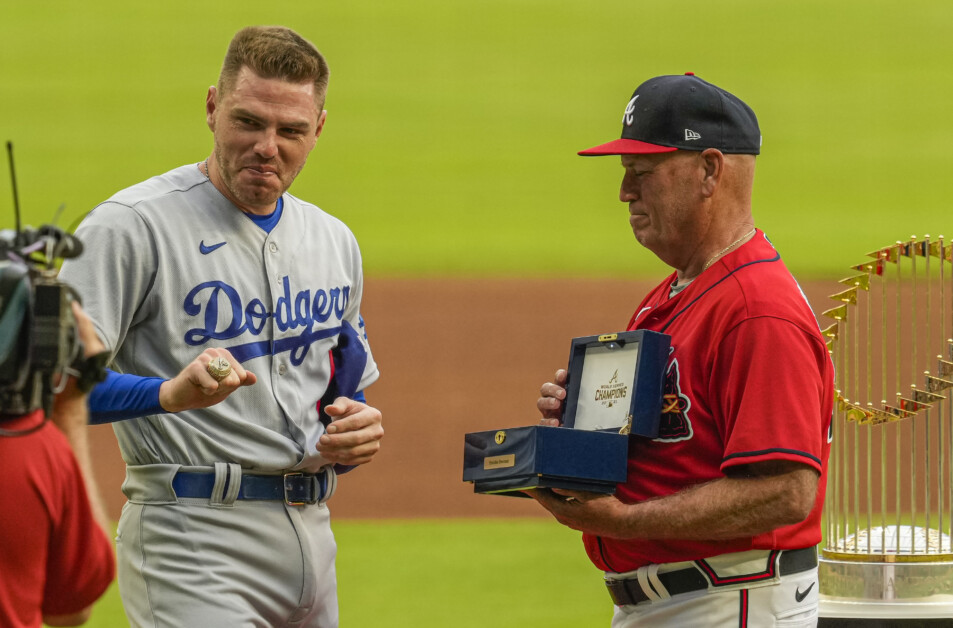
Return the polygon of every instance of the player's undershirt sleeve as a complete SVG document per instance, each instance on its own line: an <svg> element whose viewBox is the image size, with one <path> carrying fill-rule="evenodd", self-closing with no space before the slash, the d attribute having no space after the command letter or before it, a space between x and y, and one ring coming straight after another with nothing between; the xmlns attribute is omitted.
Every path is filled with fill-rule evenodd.
<svg viewBox="0 0 953 628"><path fill-rule="evenodd" d="M93 388L89 396L90 424L101 424L166 413L159 403L159 390L162 383L167 380L157 377L146 377L129 374L123 374L107 369L107 376L105 380ZM367 402L363 391L357 391L351 398L362 403Z"/></svg>
<svg viewBox="0 0 953 628"><path fill-rule="evenodd" d="M165 379L158 377L147 377L130 374L123 374L107 369L107 375L105 380L93 388L88 399L91 424L103 424L145 416L165 413L159 402L159 389Z"/></svg>

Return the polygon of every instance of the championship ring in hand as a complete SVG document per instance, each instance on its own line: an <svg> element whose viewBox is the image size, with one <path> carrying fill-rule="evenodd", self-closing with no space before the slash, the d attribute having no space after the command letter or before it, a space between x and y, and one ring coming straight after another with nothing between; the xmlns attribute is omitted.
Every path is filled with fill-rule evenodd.
<svg viewBox="0 0 953 628"><path fill-rule="evenodd" d="M208 364L206 370L216 381L220 382L230 374L232 370L230 363L224 357L214 357Z"/></svg>

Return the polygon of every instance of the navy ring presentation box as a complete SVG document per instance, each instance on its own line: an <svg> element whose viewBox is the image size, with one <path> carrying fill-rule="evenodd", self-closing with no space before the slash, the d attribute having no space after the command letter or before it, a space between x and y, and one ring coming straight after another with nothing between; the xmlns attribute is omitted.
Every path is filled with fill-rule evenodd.
<svg viewBox="0 0 953 628"><path fill-rule="evenodd" d="M670 336L656 332L638 330L572 339L566 389L567 395L563 408L560 427L536 425L469 433L465 437L463 480L474 484L474 492L526 497L521 491L538 488L559 488L612 494L618 484L626 481L628 446L630 436L654 438L658 433L665 372L670 348Z"/></svg>

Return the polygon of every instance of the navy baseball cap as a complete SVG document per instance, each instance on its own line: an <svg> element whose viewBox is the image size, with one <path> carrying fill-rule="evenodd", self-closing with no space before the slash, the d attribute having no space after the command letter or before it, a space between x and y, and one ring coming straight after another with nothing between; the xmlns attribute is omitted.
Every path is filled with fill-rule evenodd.
<svg viewBox="0 0 953 628"><path fill-rule="evenodd" d="M625 108L621 138L583 151L579 151L578 155L589 156L664 153L679 150L701 151L709 148L715 148L726 154L760 154L761 135L756 116L750 107L730 93L695 76L691 72L684 75L666 75L647 80L636 89Z"/></svg>

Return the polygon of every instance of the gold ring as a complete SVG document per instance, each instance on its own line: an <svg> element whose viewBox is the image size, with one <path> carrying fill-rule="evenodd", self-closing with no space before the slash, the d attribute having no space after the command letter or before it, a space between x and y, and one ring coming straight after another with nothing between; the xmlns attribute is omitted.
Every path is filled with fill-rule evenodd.
<svg viewBox="0 0 953 628"><path fill-rule="evenodd" d="M207 372L217 381L220 382L230 374L232 370L230 363L224 358L220 357L216 357L211 359L206 368Z"/></svg>

